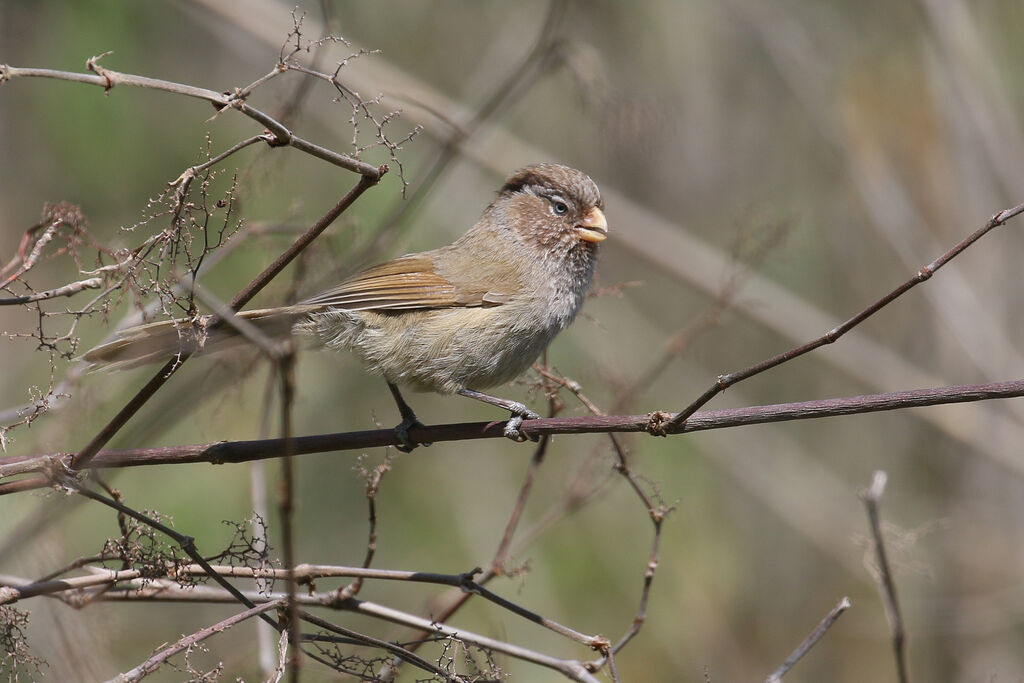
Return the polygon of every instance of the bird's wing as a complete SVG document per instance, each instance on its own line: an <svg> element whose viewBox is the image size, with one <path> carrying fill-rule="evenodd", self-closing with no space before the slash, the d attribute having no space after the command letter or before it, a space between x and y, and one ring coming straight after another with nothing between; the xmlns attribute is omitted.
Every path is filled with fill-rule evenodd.
<svg viewBox="0 0 1024 683"><path fill-rule="evenodd" d="M337 286L304 301L300 305L341 308L351 310L403 311L455 307L490 306L504 303L484 286L473 283L454 283L436 272L434 259L426 255L413 255L392 260L367 269L347 279Z"/></svg>

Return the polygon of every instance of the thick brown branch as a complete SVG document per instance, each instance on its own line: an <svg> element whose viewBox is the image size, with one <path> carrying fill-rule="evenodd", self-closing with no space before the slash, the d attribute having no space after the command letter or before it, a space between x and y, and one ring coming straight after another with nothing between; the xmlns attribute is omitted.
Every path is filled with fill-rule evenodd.
<svg viewBox="0 0 1024 683"><path fill-rule="evenodd" d="M685 424L671 428L659 421L667 413L654 413L643 415L548 418L523 422L523 430L529 434L576 434L622 432L645 432L666 435L759 424L828 417L1024 396L1024 379L1010 382L955 386L861 396L700 412L690 417ZM92 467L105 468L204 462L215 464L236 463L279 457L287 451L294 455L372 448L398 444L394 430L387 429L296 437L288 445L281 439L225 442L167 447L100 451L91 462ZM503 421L437 425L411 428L410 436L418 441L438 442L503 437ZM48 472L68 462L67 453L0 458L0 478L36 471ZM49 477L43 476L0 484L0 495L50 485Z"/></svg>

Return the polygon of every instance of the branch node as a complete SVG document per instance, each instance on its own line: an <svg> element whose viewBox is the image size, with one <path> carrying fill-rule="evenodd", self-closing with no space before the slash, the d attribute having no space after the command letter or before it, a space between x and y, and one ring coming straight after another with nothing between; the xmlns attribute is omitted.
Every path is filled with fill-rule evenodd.
<svg viewBox="0 0 1024 683"><path fill-rule="evenodd" d="M595 636L588 644L592 649L598 652L603 656L607 657L610 653L612 645L610 640L602 636Z"/></svg>
<svg viewBox="0 0 1024 683"><path fill-rule="evenodd" d="M213 444L208 448L204 450L204 454L212 465L222 465L230 461L225 456L230 449L229 442L225 440Z"/></svg>
<svg viewBox="0 0 1024 683"><path fill-rule="evenodd" d="M460 575L459 574L460 586L464 591L471 592L476 592L476 586L474 577L478 574L481 574L483 571L481 567L477 566L471 570Z"/></svg>
<svg viewBox="0 0 1024 683"><path fill-rule="evenodd" d="M241 111L243 107L248 94L238 87L233 90L220 91L225 98L223 102L210 102L219 113L228 108L233 108Z"/></svg>
<svg viewBox="0 0 1024 683"><path fill-rule="evenodd" d="M67 493L72 493L77 489L78 483L85 476L84 472L73 469L70 465L72 454L68 453L60 453L48 460L43 472L55 488L63 489Z"/></svg>
<svg viewBox="0 0 1024 683"><path fill-rule="evenodd" d="M288 146L290 143L290 138L283 138L276 135L269 129L265 128L261 138L271 147L279 147Z"/></svg>
<svg viewBox="0 0 1024 683"><path fill-rule="evenodd" d="M672 418L672 414L664 411L655 411L649 414L647 423L645 427L646 431L653 436L667 437L667 432L665 428L666 423Z"/></svg>
<svg viewBox="0 0 1024 683"><path fill-rule="evenodd" d="M107 70L99 65L98 61L114 52L108 51L99 55L89 58L86 62L87 69L95 73L103 78L105 82L104 91L105 96L110 90L114 84Z"/></svg>

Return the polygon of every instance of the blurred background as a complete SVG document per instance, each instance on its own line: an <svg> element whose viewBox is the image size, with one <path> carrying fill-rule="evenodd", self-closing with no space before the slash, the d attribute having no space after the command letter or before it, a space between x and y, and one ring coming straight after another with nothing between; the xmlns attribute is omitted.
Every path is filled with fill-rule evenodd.
<svg viewBox="0 0 1024 683"><path fill-rule="evenodd" d="M549 350L548 361L604 410L620 414L682 409L721 373L737 370L818 336L880 297L1003 209L1024 201L1023 5L1012 2L762 2L758 0L520 3L399 0L395 2L299 2L307 40L332 32L352 41L297 55L327 73L359 49L380 51L347 62L338 78L383 113L402 111L385 129L395 142L422 126L395 154L373 145L361 158L393 169L252 305L268 307L310 292L368 262L447 243L473 223L509 171L535 161L558 161L589 172L604 192L612 237L603 245L596 295ZM888 628L876 585L866 517L858 495L879 468L890 476L881 510L907 629L911 675L917 681L1011 681L1024 674L1024 407L1005 401L752 427L669 438L624 438L633 466L674 510L665 526L644 630L616 657L622 680L763 681L843 595L854 605L786 681L896 680ZM166 223L149 205L187 167L260 131L252 121L179 96L125 87L110 90L53 80L19 79L0 86L0 264L8 263L47 202L80 206L92 235L106 246L135 246ZM996 231L838 343L730 389L708 407L723 408L1018 378L1021 362L1020 220ZM491 584L493 590L579 631L618 639L635 617L654 533L646 510L616 474L607 437L555 438L526 507L511 566L529 571ZM247 85L273 69L293 23L291 5L270 0L61 3L0 2L0 63L84 72L85 59L109 51L106 68L224 91ZM490 563L518 494L533 447L495 440L438 445L396 458L378 493L377 567L455 573ZM225 301L354 184L356 176L292 150L252 147L228 159L209 191L215 202L236 176L237 245L204 272L202 283ZM6 431L8 455L77 450L153 375L146 369L62 381L77 363L39 350L36 313L0 306L0 393L8 425L52 385L69 394L31 424ZM102 602L81 610L38 599L18 605L32 611L28 640L47 680L103 680L140 663L157 647L236 612L235 607ZM258 438L276 429L265 417L268 370L253 357L193 359L110 445L119 448ZM255 507L251 466L189 465L108 473L130 506L160 511L211 553ZM306 563L354 565L366 551L367 507L357 466L380 463L384 452L347 452L298 458L297 557ZM34 578L98 550L119 528L109 511L64 495L35 493L0 499L0 572ZM370 429L399 421L386 386L347 355L311 352L301 355L295 431L302 434ZM326 84L287 72L249 99L318 145L353 152L352 109ZM562 657L589 658L591 653L495 606L473 602L450 623ZM260 680L253 624L211 639L195 666L223 664L227 679ZM82 337L59 351L81 354L145 302L125 295L107 315L46 317L47 333ZM500 419L493 409L458 398L412 394L409 399L425 423ZM420 614L441 591L422 585L367 583L359 597ZM74 261L54 251L25 277L39 291L77 279ZM552 672L500 657L512 680L562 680ZM494 393L545 406L530 378ZM260 490L274 499L279 465L268 462ZM397 639L403 631L360 620L352 626ZM356 145L372 145L376 128L362 119ZM573 395L563 392L564 415L587 413ZM305 680L331 680L334 674L310 662ZM49 303L51 313L82 305L70 298ZM166 669L153 680L181 680L184 674Z"/></svg>

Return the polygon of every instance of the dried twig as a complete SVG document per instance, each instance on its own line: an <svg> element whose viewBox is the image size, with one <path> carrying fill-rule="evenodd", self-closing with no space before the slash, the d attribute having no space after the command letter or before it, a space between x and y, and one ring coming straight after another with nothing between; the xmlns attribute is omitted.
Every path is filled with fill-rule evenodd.
<svg viewBox="0 0 1024 683"><path fill-rule="evenodd" d="M257 605L192 634L182 638L174 644L153 655L140 665L111 679L106 683L133 683L141 680L158 669L162 664L175 655L190 648L205 639L222 632L243 621L281 606L284 601L276 600L261 605Z"/></svg>
<svg viewBox="0 0 1024 683"><path fill-rule="evenodd" d="M831 611L801 643L780 667L766 679L766 683L780 683L784 675L823 638L826 633L838 619L851 605L848 597L843 597Z"/></svg>
<svg viewBox="0 0 1024 683"><path fill-rule="evenodd" d="M229 303L229 308L237 311L247 303L338 217L367 189L377 183L378 179L363 175L359 182L330 210L312 226ZM70 467L77 470L86 468L95 455L160 388L191 354L186 351L168 361L157 373L87 445L73 457Z"/></svg>
<svg viewBox="0 0 1024 683"><path fill-rule="evenodd" d="M880 521L879 506L888 478L884 471L876 471L873 476L871 485L859 495L866 509L872 534L878 567L877 580L891 634L898 679L900 683L909 682L905 651L905 643L906 635L897 597L895 583L886 552Z"/></svg>
<svg viewBox="0 0 1024 683"><path fill-rule="evenodd" d="M849 331L919 284L929 279L939 269L965 250L990 231L1024 212L1024 204L997 212L987 223L920 270L911 278L848 320L814 340L739 371L719 376L714 384L688 406L670 419L665 426L670 429L682 424L701 407L727 388L741 381L794 359L822 346L833 343Z"/></svg>
<svg viewBox="0 0 1024 683"><path fill-rule="evenodd" d="M0 84L19 78L48 78L103 87L107 92L118 84L162 91L205 100L211 103L221 111L228 108L235 109L269 129L273 138L264 140L272 146L288 145L346 169L376 180L382 175L378 167L326 149L297 136L267 114L249 105L245 100L248 93L238 92L227 94L185 84L114 71L101 66L99 61L105 54L87 60L87 66L96 75L37 68L20 68L0 63Z"/></svg>

